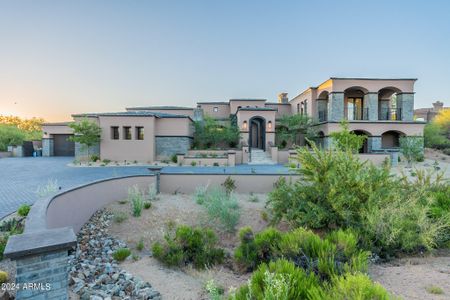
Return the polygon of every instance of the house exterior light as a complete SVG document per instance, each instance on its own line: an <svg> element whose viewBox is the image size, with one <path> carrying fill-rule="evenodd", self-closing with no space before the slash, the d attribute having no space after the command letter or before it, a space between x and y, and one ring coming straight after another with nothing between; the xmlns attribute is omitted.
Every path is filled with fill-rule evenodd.
<svg viewBox="0 0 450 300"><path fill-rule="evenodd" d="M268 121L268 129L270 129L271 131L272 127L272 122L270 121Z"/></svg>
<svg viewBox="0 0 450 300"><path fill-rule="evenodd" d="M243 130L247 130L247 121L243 121L243 125L242 126Z"/></svg>

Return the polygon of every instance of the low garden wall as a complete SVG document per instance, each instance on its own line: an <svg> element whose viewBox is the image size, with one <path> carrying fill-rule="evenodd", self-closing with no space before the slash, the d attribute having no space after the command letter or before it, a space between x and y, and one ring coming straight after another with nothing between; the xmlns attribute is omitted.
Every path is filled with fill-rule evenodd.
<svg viewBox="0 0 450 300"><path fill-rule="evenodd" d="M106 179L94 182L62 192L52 197L38 200L32 207L26 219L24 233L19 235L13 235L9 239L4 252L4 256L16 261L16 285L19 287L16 292L16 299L68 299L68 276L69 272L68 257L68 251L77 245L77 241L75 233L79 231L83 224L99 209L107 204L127 197L129 187L136 185L145 190L149 184L156 183L156 175L150 174L148 175L137 175ZM21 288L31 283L43 288Z"/></svg>
<svg viewBox="0 0 450 300"><path fill-rule="evenodd" d="M293 174L219 174L221 173L212 174L160 173L160 190L164 193L193 193L198 186L204 186L208 185L213 186L220 186L229 175L235 182L236 188L236 192L241 193L248 193L252 192L257 193L266 193L272 190L276 181L281 177L290 178L294 181L298 179L299 175Z"/></svg>
<svg viewBox="0 0 450 300"><path fill-rule="evenodd" d="M382 165L385 160L390 161L391 159L391 154L387 153L368 153L366 154L358 154L359 159L363 161L367 161L371 162L375 165Z"/></svg>
<svg viewBox="0 0 450 300"><path fill-rule="evenodd" d="M242 151L238 150L190 150L186 155L182 154L177 154L177 160L178 164L183 165L190 166L188 165L197 166L234 166L242 163Z"/></svg>
<svg viewBox="0 0 450 300"><path fill-rule="evenodd" d="M0 152L0 158L12 157L12 152Z"/></svg>

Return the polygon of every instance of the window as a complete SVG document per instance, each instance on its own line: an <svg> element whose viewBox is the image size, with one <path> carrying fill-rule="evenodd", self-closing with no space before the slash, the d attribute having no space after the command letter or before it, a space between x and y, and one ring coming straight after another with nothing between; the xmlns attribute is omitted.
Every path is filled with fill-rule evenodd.
<svg viewBox="0 0 450 300"><path fill-rule="evenodd" d="M132 136L131 135L131 127L129 126L124 126L123 129L123 138L126 140L131 140Z"/></svg>
<svg viewBox="0 0 450 300"><path fill-rule="evenodd" d="M307 115L308 114L307 109L307 100L305 100L304 103L304 114Z"/></svg>
<svg viewBox="0 0 450 300"><path fill-rule="evenodd" d="M144 140L144 127L136 127L136 135L135 135L137 140Z"/></svg>
<svg viewBox="0 0 450 300"><path fill-rule="evenodd" d="M298 103L297 106L297 113L300 113L300 103Z"/></svg>
<svg viewBox="0 0 450 300"><path fill-rule="evenodd" d="M218 107L213 107L213 112L218 112L219 108L218 110Z"/></svg>
<svg viewBox="0 0 450 300"><path fill-rule="evenodd" d="M112 126L111 129L111 139L116 140L120 139L119 138L119 127L117 126Z"/></svg>

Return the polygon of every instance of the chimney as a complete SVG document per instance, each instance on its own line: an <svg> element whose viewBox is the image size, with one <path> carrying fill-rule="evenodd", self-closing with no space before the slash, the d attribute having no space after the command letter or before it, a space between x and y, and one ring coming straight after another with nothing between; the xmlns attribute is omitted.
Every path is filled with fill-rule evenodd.
<svg viewBox="0 0 450 300"><path fill-rule="evenodd" d="M444 103L439 101L434 102L436 103L432 103L433 107L433 110L436 111L440 111L443 107Z"/></svg>
<svg viewBox="0 0 450 300"><path fill-rule="evenodd" d="M287 104L288 102L288 93L283 92L283 93L278 94L278 103L280 103Z"/></svg>

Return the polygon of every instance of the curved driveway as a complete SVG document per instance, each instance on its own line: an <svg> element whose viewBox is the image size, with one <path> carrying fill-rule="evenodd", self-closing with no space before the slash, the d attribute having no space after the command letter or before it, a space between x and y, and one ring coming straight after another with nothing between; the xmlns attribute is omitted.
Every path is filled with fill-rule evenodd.
<svg viewBox="0 0 450 300"><path fill-rule="evenodd" d="M148 168L142 166L138 167L90 167L86 168L80 167L69 167L66 165L73 160L73 157L25 157L23 158L4 158L0 159L0 219L16 210L23 203L33 204L38 198L35 191L40 187L45 186L49 180L57 180L59 187L63 190L87 183L96 180L118 176L140 174L149 174Z"/></svg>

